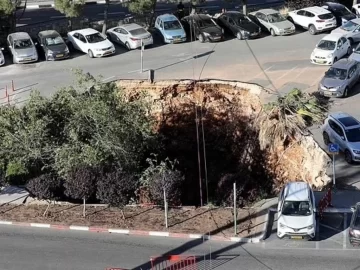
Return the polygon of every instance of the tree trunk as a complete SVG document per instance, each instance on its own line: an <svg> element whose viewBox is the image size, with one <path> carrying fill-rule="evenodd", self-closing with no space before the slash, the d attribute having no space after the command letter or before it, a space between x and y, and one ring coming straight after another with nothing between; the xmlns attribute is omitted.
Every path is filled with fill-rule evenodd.
<svg viewBox="0 0 360 270"><path fill-rule="evenodd" d="M102 30L102 34L105 35L106 33L107 28L108 14L108 10L110 2L110 0L105 0L104 18L104 21Z"/></svg>
<svg viewBox="0 0 360 270"><path fill-rule="evenodd" d="M243 14L246 15L247 15L247 0L242 0L243 10Z"/></svg>
<svg viewBox="0 0 360 270"><path fill-rule="evenodd" d="M86 217L86 200L84 196L83 201L83 217Z"/></svg>
<svg viewBox="0 0 360 270"><path fill-rule="evenodd" d="M155 12L157 1L155 0L153 0L152 12L149 22L149 26L150 28L153 24L153 21L155 17Z"/></svg>

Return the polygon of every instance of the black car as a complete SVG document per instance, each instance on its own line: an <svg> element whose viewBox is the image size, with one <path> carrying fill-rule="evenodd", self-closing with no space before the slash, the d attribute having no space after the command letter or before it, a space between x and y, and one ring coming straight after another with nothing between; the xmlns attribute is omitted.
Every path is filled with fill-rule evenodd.
<svg viewBox="0 0 360 270"><path fill-rule="evenodd" d="M42 31L38 33L38 43L44 53L44 58L45 56L46 61L51 60L57 60L69 58L70 54L68 47L63 39L57 31L51 30L45 30L47 31Z"/></svg>
<svg viewBox="0 0 360 270"><path fill-rule="evenodd" d="M359 245L360 245L360 203L358 203L353 207L351 208L352 212L353 212L349 228L349 238L350 244L354 245L352 246Z"/></svg>
<svg viewBox="0 0 360 270"><path fill-rule="evenodd" d="M210 16L202 14L195 14L184 17L181 21L186 32L188 38L194 37L198 39L202 43L206 41L213 42L223 40L224 32L222 28L218 25L216 23Z"/></svg>
<svg viewBox="0 0 360 270"><path fill-rule="evenodd" d="M354 19L358 17L350 11L347 7L339 3L329 2L325 2L322 7L330 11L335 17L337 22L337 26L339 27L340 26L348 21L349 21Z"/></svg>
<svg viewBox="0 0 360 270"><path fill-rule="evenodd" d="M239 12L234 11L226 12L219 16L217 20L219 25L225 29L229 34L233 35L239 39L243 39L256 38L260 36L261 32L261 27L256 24L250 20L250 18Z"/></svg>

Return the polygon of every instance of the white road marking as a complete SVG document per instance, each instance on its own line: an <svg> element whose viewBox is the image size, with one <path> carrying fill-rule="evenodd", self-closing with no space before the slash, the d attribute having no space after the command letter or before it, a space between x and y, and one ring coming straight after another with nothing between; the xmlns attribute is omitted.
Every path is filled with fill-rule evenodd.
<svg viewBox="0 0 360 270"><path fill-rule="evenodd" d="M341 232L343 231L336 228L323 224L320 224L320 226L325 227L325 228L333 230L337 232Z"/></svg>
<svg viewBox="0 0 360 270"><path fill-rule="evenodd" d="M50 17L51 19L64 18L66 17L63 15L57 15L59 16L54 16Z"/></svg>
<svg viewBox="0 0 360 270"><path fill-rule="evenodd" d="M304 69L300 72L294 77L291 79L293 80L297 78L304 72L308 69L308 67L304 67L306 68L302 68Z"/></svg>
<svg viewBox="0 0 360 270"><path fill-rule="evenodd" d="M299 66L296 66L286 72L281 76L275 79L275 82L286 76L292 72L292 71L298 67Z"/></svg>
<svg viewBox="0 0 360 270"><path fill-rule="evenodd" d="M343 223L344 221L343 230L343 249L346 249L347 241L347 213L344 213L344 218Z"/></svg>
<svg viewBox="0 0 360 270"><path fill-rule="evenodd" d="M324 76L323 72L316 80L314 80L310 86L314 86L318 84L323 76Z"/></svg>
<svg viewBox="0 0 360 270"><path fill-rule="evenodd" d="M21 18L20 21L32 20L31 19L33 18Z"/></svg>
<svg viewBox="0 0 360 270"><path fill-rule="evenodd" d="M108 13L108 15L112 15L125 14L125 12L112 12ZM105 14L103 13L98 13L98 16L102 16Z"/></svg>

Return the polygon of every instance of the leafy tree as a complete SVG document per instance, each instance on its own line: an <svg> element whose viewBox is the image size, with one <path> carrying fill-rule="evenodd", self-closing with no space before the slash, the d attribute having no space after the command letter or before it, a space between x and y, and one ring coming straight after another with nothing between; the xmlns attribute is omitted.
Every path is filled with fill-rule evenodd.
<svg viewBox="0 0 360 270"><path fill-rule="evenodd" d="M51 200L55 200L60 199L63 191L62 188L62 183L57 177L50 173L47 173L31 179L27 185L27 190L34 196L41 200L44 200L48 201L48 206L45 211L43 215L45 216L50 206Z"/></svg>
<svg viewBox="0 0 360 270"><path fill-rule="evenodd" d="M55 9L62 13L63 14L68 18L69 22L69 29L71 32L73 25L73 18L79 17L82 13L83 7L85 3L85 0L55 0Z"/></svg>
<svg viewBox="0 0 360 270"><path fill-rule="evenodd" d="M105 0L104 16L104 21L102 29L102 34L105 35L106 33L107 27L108 15L108 11L110 3L110 0Z"/></svg>
<svg viewBox="0 0 360 270"><path fill-rule="evenodd" d="M17 161L12 161L7 164L5 177L6 177L8 183L14 185L24 184L24 182L25 182L29 172L27 168L21 162Z"/></svg>
<svg viewBox="0 0 360 270"><path fill-rule="evenodd" d="M290 142L295 139L300 135L308 135L308 127L314 124L319 123L324 119L328 110L327 108L327 104L318 99L315 95L310 95L298 89L294 89L284 96L279 96L275 102L272 102L265 105L257 120L257 123L259 127L259 139L261 148L264 149L268 147L273 150L277 147L284 145L285 142Z"/></svg>
<svg viewBox="0 0 360 270"><path fill-rule="evenodd" d="M181 191L182 185L184 181L184 177L181 172L175 169L175 165L177 164L177 161L172 161L167 158L165 161L158 162L156 155L152 155L155 157L152 159L146 159L150 166L144 171L140 180L142 185L148 188L151 197L154 203L161 205L164 203L164 190L165 190L167 202L174 205L178 204L180 201Z"/></svg>
<svg viewBox="0 0 360 270"><path fill-rule="evenodd" d="M99 172L94 169L96 168L86 167L78 167L70 171L67 176L64 184L65 190L65 194L70 197L74 199L82 199L84 204L83 211L84 218L86 214L85 210L85 206L86 200L94 196L96 192L96 185L97 177L99 176Z"/></svg>
<svg viewBox="0 0 360 270"><path fill-rule="evenodd" d="M0 0L0 16L2 15L7 16L9 17L10 25L10 30L13 31L15 30L16 24L16 11L17 9L20 5L22 1L20 0Z"/></svg>
<svg viewBox="0 0 360 270"><path fill-rule="evenodd" d="M148 22L150 27L151 25L152 27L153 23L157 2L156 0L132 0L134 1L130 1L128 4L129 11L142 15L149 14L150 12L150 18Z"/></svg>

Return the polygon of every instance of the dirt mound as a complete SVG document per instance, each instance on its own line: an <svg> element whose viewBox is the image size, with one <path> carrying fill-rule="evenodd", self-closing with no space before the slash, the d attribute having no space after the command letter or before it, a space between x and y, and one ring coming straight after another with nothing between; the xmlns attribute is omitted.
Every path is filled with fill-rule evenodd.
<svg viewBox="0 0 360 270"><path fill-rule="evenodd" d="M142 91L146 92L151 103L151 112L157 119L156 129L163 137L167 156L178 159L188 180L185 201L192 201L199 197L199 177L204 186L204 197L214 198L213 201L227 203L231 198L225 199L231 192L232 182L240 182L239 189L239 196L245 203L256 200L260 196L276 191L285 183L290 181L301 180L307 181L315 187L319 188L331 181L325 172L329 159L328 155L319 147L312 137L303 137L300 141L292 142L285 148L280 148L271 153L260 150L257 136L258 130L254 123L262 108L259 96L261 90L260 86L236 82L216 81L210 80L194 83L190 81L162 81L151 84L145 81L134 81L125 80L117 82L118 86L126 91L130 98L134 98Z"/></svg>

